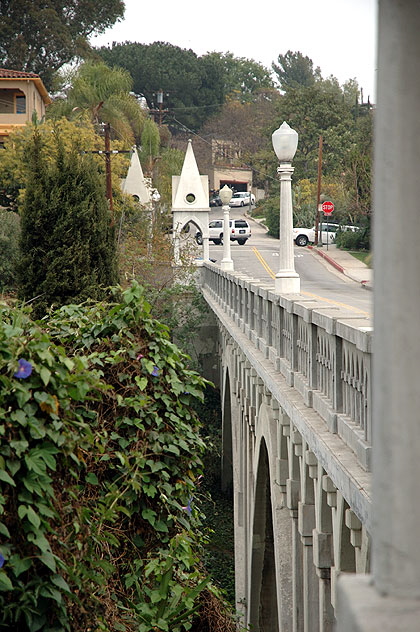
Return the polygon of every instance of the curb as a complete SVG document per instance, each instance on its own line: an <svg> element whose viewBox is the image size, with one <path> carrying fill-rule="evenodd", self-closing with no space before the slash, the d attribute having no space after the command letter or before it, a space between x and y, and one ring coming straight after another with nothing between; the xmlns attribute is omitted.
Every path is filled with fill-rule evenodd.
<svg viewBox="0 0 420 632"><path fill-rule="evenodd" d="M333 259L324 253L324 252L317 249L310 245L306 246L318 254L334 267L338 270L343 273L345 273L345 269Z"/></svg>
<svg viewBox="0 0 420 632"><path fill-rule="evenodd" d="M352 280L361 285L365 289L371 291L373 289L370 281L366 280L362 280L356 279L347 273L344 267L339 264L333 259L322 251L317 249L310 245L306 247L315 252L324 259L331 265L336 269Z"/></svg>

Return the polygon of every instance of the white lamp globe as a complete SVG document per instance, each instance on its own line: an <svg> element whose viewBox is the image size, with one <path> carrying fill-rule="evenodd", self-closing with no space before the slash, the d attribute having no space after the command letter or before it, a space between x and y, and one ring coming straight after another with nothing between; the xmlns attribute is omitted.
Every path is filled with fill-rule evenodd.
<svg viewBox="0 0 420 632"><path fill-rule="evenodd" d="M291 163L297 150L298 140L298 133L294 130L284 121L281 126L272 133L272 142L274 150L280 163Z"/></svg>
<svg viewBox="0 0 420 632"><path fill-rule="evenodd" d="M219 196L221 200L223 205L228 205L232 197L233 192L232 191L226 184L219 192Z"/></svg>

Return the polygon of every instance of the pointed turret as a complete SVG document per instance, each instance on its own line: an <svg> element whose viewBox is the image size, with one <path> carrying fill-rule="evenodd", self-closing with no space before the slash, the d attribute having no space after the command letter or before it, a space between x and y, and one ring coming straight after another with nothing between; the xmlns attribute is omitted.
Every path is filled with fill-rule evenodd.
<svg viewBox="0 0 420 632"><path fill-rule="evenodd" d="M188 224L193 224L202 235L203 251L203 260L209 260L209 232L208 228L210 211L209 202L209 194L208 175L201 176L198 169L192 146L191 140L189 140L182 169L180 176L172 176L172 203L174 250L174 257L177 264L180 260L180 239L182 228Z"/></svg>
<svg viewBox="0 0 420 632"><path fill-rule="evenodd" d="M138 197L139 203L143 205L150 205L151 203L150 187L148 187L146 182L138 155L137 150L134 148L129 169L125 180L122 187L123 193Z"/></svg>
<svg viewBox="0 0 420 632"><path fill-rule="evenodd" d="M200 176L192 146L192 141L189 140L183 165L181 175L172 177L172 205L173 211L185 211L190 210L195 213L200 210L209 212L208 176Z"/></svg>

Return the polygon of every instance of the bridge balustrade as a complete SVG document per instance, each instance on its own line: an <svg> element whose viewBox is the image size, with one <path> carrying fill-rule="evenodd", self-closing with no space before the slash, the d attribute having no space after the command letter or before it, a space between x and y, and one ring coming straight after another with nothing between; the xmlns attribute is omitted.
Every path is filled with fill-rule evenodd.
<svg viewBox="0 0 420 632"><path fill-rule="evenodd" d="M274 287L256 281L238 273L222 271L214 264L206 263L201 269L204 294L208 294L236 326L285 379L287 385L295 388L302 397L306 406L313 408L322 418L331 432L337 433L356 455L360 463L366 470L370 470L371 446L371 361L372 321L358 312L307 297L303 294L289 295L279 295L274 292Z"/></svg>

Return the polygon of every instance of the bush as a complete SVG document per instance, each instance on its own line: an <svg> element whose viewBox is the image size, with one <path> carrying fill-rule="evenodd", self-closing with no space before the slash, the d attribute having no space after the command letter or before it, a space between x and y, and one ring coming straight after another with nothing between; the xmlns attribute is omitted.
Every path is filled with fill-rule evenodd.
<svg viewBox="0 0 420 632"><path fill-rule="evenodd" d="M150 308L136 283L123 293L120 302L65 306L35 324L25 310L1 305L0 336L0 528L0 627L27 632L69 630L76 632L91 630L136 632L188 630L194 615L201 608L200 593L210 585L199 564L202 538L201 515L196 483L201 474L204 445L191 404L202 397L204 380L186 367L184 355L169 340L167 328L150 318Z"/></svg>
<svg viewBox="0 0 420 632"><path fill-rule="evenodd" d="M361 230L356 232L348 231L337 231L335 239L335 243L337 247L346 250L370 250L370 229L366 227Z"/></svg>
<svg viewBox="0 0 420 632"><path fill-rule="evenodd" d="M0 212L0 291L6 291L15 290L17 286L17 270L19 259L20 219L17 213L8 211Z"/></svg>
<svg viewBox="0 0 420 632"><path fill-rule="evenodd" d="M76 147L66 154L60 137L57 131L57 155L52 159L48 155L39 133L36 129L28 148L28 159L32 161L32 168L27 179L24 204L22 212L21 251L19 266L19 296L23 299L33 301L34 313L37 317L43 316L49 307L80 302L88 299L101 300L106 296L106 287L116 284L118 276L115 238L108 206L104 193L104 188L91 155L80 156Z"/></svg>

